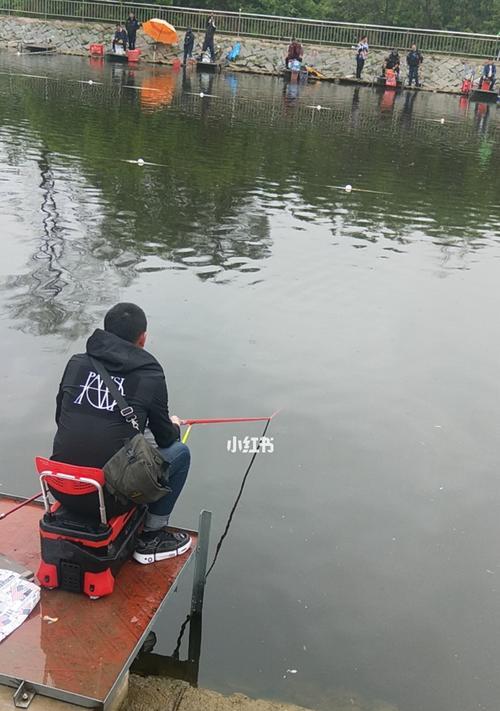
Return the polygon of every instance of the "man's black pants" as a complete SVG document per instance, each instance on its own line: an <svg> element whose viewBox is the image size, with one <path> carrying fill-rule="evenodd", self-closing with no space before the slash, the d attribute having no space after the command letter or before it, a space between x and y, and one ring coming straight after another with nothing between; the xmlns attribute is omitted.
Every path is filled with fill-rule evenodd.
<svg viewBox="0 0 500 711"><path fill-rule="evenodd" d="M361 79L361 76L365 61L364 57L358 56L356 58L356 78Z"/></svg>
<svg viewBox="0 0 500 711"><path fill-rule="evenodd" d="M412 86L412 81L415 80L415 84L418 88L420 86L419 82L418 71L418 65L414 66L409 66L408 86Z"/></svg>
<svg viewBox="0 0 500 711"><path fill-rule="evenodd" d="M214 63L215 59L214 38L209 39L205 38L202 49L202 53L208 50L210 51L211 58Z"/></svg>

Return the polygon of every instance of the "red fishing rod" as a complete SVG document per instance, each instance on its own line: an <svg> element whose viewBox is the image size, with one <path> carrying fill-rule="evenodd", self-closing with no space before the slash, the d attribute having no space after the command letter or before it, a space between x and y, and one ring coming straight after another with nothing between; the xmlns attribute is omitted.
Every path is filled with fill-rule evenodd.
<svg viewBox="0 0 500 711"><path fill-rule="evenodd" d="M184 425L205 424L226 423L243 422L262 421L266 421L271 419L278 413L274 413L270 416L262 417L247 417L225 418L217 418L195 419L182 419L180 423Z"/></svg>
<svg viewBox="0 0 500 711"><path fill-rule="evenodd" d="M263 417L244 417L222 418L208 418L186 419L181 419L180 421L182 425L188 425L187 429L182 437L183 444L187 441L193 425L198 424L216 424L248 422L252 422L263 421L270 422L279 411L279 410L273 413L272 415Z"/></svg>
<svg viewBox="0 0 500 711"><path fill-rule="evenodd" d="M15 506L11 509L3 513L0 513L0 520L1 520L20 509L26 505L34 501L42 496L41 491L29 498L24 500L20 503Z"/></svg>

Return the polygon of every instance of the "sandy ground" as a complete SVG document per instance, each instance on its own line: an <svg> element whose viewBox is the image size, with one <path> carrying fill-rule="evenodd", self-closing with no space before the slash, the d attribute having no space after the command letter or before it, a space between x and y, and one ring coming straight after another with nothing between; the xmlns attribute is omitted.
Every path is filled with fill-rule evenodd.
<svg viewBox="0 0 500 711"><path fill-rule="evenodd" d="M129 683L129 694L121 708L122 711L265 711L304 711L303 707L260 700L253 700L241 694L234 694L228 697L222 695L216 692L204 689L197 689L190 686L186 682L161 678L131 676Z"/></svg>

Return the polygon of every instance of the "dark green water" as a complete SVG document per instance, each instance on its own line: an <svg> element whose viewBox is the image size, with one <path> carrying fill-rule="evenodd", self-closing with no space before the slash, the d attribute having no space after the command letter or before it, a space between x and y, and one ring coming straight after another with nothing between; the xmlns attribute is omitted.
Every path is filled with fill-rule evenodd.
<svg viewBox="0 0 500 711"><path fill-rule="evenodd" d="M65 363L116 300L141 303L149 317L149 348L166 366L173 412L183 417L263 415L282 408L270 431L276 451L258 457L222 553L207 586L200 684L225 691L238 690L327 710L464 711L498 709L500 638L499 320L500 286L499 109L461 104L458 97L408 93L396 96L330 85L285 88L279 79L224 75L215 78L173 75L166 70L89 65L86 59L0 56L0 202L2 250L0 292L2 381L0 489L26 495L37 490L32 457L50 452L55 393ZM260 435L258 426L195 429L190 440L194 461L189 483L176 510L175 523L195 527L202 506L214 511L213 544L222 532L249 456L227 452L227 438ZM190 600L187 580L161 622L159 652L170 653ZM140 166L123 161L140 159L157 164Z"/></svg>

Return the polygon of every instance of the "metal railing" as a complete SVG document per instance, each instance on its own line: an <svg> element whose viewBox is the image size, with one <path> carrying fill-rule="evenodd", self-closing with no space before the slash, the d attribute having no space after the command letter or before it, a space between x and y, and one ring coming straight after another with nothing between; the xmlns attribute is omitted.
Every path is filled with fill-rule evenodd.
<svg viewBox="0 0 500 711"><path fill-rule="evenodd" d="M225 11L214 13L218 33L282 41L288 41L293 35L304 43L347 47L351 47L360 35L366 33L371 47L385 49L395 47L402 49L409 48L413 42L424 52L483 57L497 57L500 50L500 36L427 29L358 24ZM0 0L0 13L28 17L53 18L84 21L117 22L123 21L132 9L141 22L153 16L165 19L180 30L190 27L199 32L205 29L208 11L204 9L104 0Z"/></svg>

